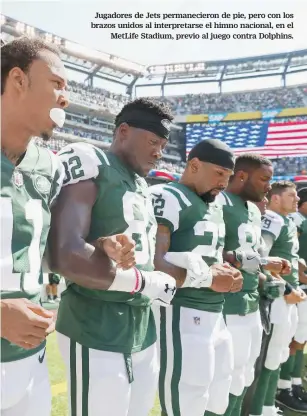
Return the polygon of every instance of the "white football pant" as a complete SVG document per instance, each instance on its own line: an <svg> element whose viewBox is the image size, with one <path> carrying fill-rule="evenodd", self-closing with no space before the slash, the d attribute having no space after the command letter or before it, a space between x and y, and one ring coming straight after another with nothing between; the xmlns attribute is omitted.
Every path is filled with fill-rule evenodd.
<svg viewBox="0 0 307 416"><path fill-rule="evenodd" d="M263 328L262 327L260 312L258 311L244 316L236 315L226 315L226 321L227 327L232 336L234 355L234 369L232 375L232 381L230 389L230 393L235 396L241 396L245 387L249 387L252 383L254 379L254 369L257 358L260 354Z"/></svg>
<svg viewBox="0 0 307 416"><path fill-rule="evenodd" d="M128 370L127 363L123 354L87 348L71 340L63 334L57 333L59 348L65 362L67 371L69 408L71 416L147 416L154 404L157 388L159 370L156 343L141 352L131 354L132 367ZM134 380L129 384L128 371L133 375Z"/></svg>
<svg viewBox="0 0 307 416"><path fill-rule="evenodd" d="M49 416L51 412L51 392L45 353L45 348L34 355L14 362L1 363L1 416Z"/></svg>
<svg viewBox="0 0 307 416"><path fill-rule="evenodd" d="M159 335L160 353L160 365L159 390L160 402L164 416L203 416L206 409L221 415L227 410L233 363L233 353L231 337L226 327L222 314L197 310L176 305L165 308L153 308L156 321L157 331Z"/></svg>

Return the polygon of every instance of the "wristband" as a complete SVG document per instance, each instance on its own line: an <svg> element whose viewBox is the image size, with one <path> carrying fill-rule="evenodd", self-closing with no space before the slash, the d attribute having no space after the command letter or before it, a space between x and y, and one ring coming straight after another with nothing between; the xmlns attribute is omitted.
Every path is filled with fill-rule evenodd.
<svg viewBox="0 0 307 416"><path fill-rule="evenodd" d="M133 267L133 268L126 270L120 269L116 269L115 277L111 285L108 289L108 291L118 291L127 292L133 294L141 290L143 286L143 281L144 279L142 275L139 270Z"/></svg>
<svg viewBox="0 0 307 416"><path fill-rule="evenodd" d="M260 266L264 266L269 264L269 261L267 257L261 257L260 260Z"/></svg>

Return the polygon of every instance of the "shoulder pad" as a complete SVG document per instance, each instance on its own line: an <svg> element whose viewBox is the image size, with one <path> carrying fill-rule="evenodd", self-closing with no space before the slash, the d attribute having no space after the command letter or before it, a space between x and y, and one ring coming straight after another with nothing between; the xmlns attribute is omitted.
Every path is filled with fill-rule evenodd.
<svg viewBox="0 0 307 416"><path fill-rule="evenodd" d="M74 143L63 148L58 154L65 168L65 178L63 182L63 186L70 184L74 184L82 181L96 178L99 174L100 167L105 165L110 166L110 163L105 153L100 149L88 143Z"/></svg>
<svg viewBox="0 0 307 416"><path fill-rule="evenodd" d="M179 227L179 214L181 210L185 207L192 205L186 196L179 189L164 184L160 184L149 187L149 189L151 196L154 208L154 212L158 223L168 226L172 232L176 231Z"/></svg>
<svg viewBox="0 0 307 416"><path fill-rule="evenodd" d="M274 235L274 236L276 240L279 236L284 225L284 221L283 217L276 213L268 209L262 219L262 231L264 232L268 232Z"/></svg>
<svg viewBox="0 0 307 416"><path fill-rule="evenodd" d="M53 183L50 198L50 206L59 194L65 178L65 169L63 164L60 158L52 152L50 152L51 161L52 165L52 171Z"/></svg>

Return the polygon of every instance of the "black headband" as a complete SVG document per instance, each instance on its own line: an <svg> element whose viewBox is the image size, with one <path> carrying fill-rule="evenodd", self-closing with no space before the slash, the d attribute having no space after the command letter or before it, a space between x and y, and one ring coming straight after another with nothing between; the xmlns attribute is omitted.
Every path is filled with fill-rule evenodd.
<svg viewBox="0 0 307 416"><path fill-rule="evenodd" d="M162 138L169 140L171 122L167 119L164 119L157 115L149 113L145 111L136 110L132 110L120 116L116 123L116 127L123 123L127 123L129 126L146 130L151 132Z"/></svg>
<svg viewBox="0 0 307 416"><path fill-rule="evenodd" d="M194 147L189 154L188 159L190 160L196 157L201 161L210 163L229 169L233 170L235 162L234 160L234 156L230 148L226 144L221 141L217 139L205 139L194 146Z"/></svg>

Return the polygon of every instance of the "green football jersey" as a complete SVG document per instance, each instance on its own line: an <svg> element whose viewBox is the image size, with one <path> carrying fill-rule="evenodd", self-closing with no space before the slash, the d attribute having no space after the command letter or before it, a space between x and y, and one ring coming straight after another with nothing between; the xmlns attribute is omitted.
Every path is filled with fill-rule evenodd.
<svg viewBox="0 0 307 416"><path fill-rule="evenodd" d="M153 200L154 210L157 222L168 227L171 234L171 238L169 252L193 252L201 255L206 263L210 266L214 264L223 262L222 254L223 250L225 231L225 225L223 219L223 213L220 205L215 203L205 204L197 194L181 183L169 183L165 185L161 184L152 186L150 190ZM224 299L224 295L207 288L187 288L178 289L173 299L172 304L212 312L221 312L223 307Z"/></svg>
<svg viewBox="0 0 307 416"><path fill-rule="evenodd" d="M42 258L45 250L50 224L50 207L59 192L64 175L64 170L59 158L50 151L31 142L30 143L24 157L16 167L1 152L1 299L26 298L38 304L40 298L41 287L40 282ZM18 360L34 354L44 347L44 343L35 349L25 350L1 338L1 361L5 362Z"/></svg>
<svg viewBox="0 0 307 416"><path fill-rule="evenodd" d="M270 210L267 210L262 220L262 235L269 234L273 237L273 245L269 254L271 256L277 256L286 259L291 263L292 269L290 275L283 275L283 278L295 288L299 285L298 274L298 253L299 245L296 226L294 222L290 217L286 217Z"/></svg>
<svg viewBox="0 0 307 416"><path fill-rule="evenodd" d="M84 180L91 180L97 185L97 197L93 207L89 234L86 241L91 242L99 238L121 233L131 236L135 242L136 262L139 269L145 271L154 271L153 263L157 225L155 219L146 181L130 170L112 153L103 151L91 145L83 143L77 143L64 148L59 154L66 171L64 186L77 183ZM87 347L102 350L125 353L135 352L146 348L157 340L154 321L149 299L138 293L133 295L126 292L87 289L67 281L68 288L62 295L57 322L57 330L70 338Z"/></svg>
<svg viewBox="0 0 307 416"><path fill-rule="evenodd" d="M298 234L299 245L299 249L298 253L299 257L303 259L307 262L307 217L300 213L301 212L295 212L297 213L290 214L290 216L293 220L297 228Z"/></svg>
<svg viewBox="0 0 307 416"><path fill-rule="evenodd" d="M256 205L251 202L244 201L240 196L227 192L223 192L217 196L217 201L222 204L224 219L226 227L225 246L225 251L233 251L239 249L243 251L249 251L253 250L257 252L261 249L261 214ZM243 277L243 286L241 291L236 293L227 293L225 297L224 314L245 315L257 311L259 306L259 298L258 287L259 281L257 274L248 272L241 270Z"/></svg>

